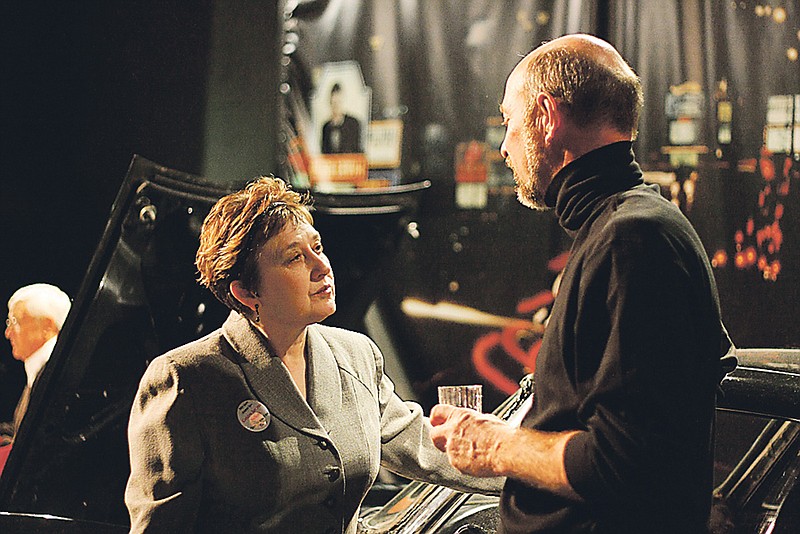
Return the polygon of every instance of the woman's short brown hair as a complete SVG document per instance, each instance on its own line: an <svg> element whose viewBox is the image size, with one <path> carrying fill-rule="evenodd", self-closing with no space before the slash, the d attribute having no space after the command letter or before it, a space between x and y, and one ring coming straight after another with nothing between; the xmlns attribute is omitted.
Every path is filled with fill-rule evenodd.
<svg viewBox="0 0 800 534"><path fill-rule="evenodd" d="M310 212L311 198L293 191L281 178L269 177L259 177L237 192L224 196L214 205L205 219L200 234L200 242L196 257L196 264L199 274L198 282L209 288L216 297L230 308L242 312L247 312L230 292L230 282L240 280L245 287L252 289L256 287L258 255L263 244L283 229L287 223L314 223Z"/></svg>

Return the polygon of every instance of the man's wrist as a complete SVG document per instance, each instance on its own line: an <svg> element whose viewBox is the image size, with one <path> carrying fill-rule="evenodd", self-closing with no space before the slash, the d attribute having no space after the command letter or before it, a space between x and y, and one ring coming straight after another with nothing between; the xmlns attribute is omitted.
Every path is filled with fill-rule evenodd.
<svg viewBox="0 0 800 534"><path fill-rule="evenodd" d="M515 448L519 430L518 428L508 428L500 437L496 442L492 456L492 466L496 475L502 477L509 477L513 478L514 472L514 466Z"/></svg>
<svg viewBox="0 0 800 534"><path fill-rule="evenodd" d="M565 496L576 497L566 474L564 462L564 453L567 443L578 431L552 433L522 428L507 428L505 432L499 435L493 452L491 465L497 475L517 480Z"/></svg>

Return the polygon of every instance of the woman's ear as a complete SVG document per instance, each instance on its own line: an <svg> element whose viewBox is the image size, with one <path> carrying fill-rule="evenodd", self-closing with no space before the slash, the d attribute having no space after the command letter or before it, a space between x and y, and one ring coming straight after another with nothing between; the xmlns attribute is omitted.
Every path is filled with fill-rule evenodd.
<svg viewBox="0 0 800 534"><path fill-rule="evenodd" d="M244 306L254 312L256 312L256 307L259 302L257 293L250 290L245 287L240 280L235 280L231 282L229 287L231 295Z"/></svg>

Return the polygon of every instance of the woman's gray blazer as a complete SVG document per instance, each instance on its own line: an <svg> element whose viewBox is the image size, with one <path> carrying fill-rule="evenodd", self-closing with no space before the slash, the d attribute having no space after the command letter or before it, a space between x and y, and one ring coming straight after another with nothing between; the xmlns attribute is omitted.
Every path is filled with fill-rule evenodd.
<svg viewBox="0 0 800 534"><path fill-rule="evenodd" d="M383 371L383 358L374 343L362 334L316 324L307 327L307 401L300 395L281 360L272 356L262 336L242 317L234 311L219 330L153 360L142 379L129 421L131 473L124 496L134 532L222 532L297 533L355 532L360 503L377 476L380 464L404 476L474 491L499 492L502 479L469 479L453 469L429 439L429 424L418 405L401 401ZM262 403L269 412L269 425L261 431L248 430L237 418L237 408L248 399Z"/></svg>

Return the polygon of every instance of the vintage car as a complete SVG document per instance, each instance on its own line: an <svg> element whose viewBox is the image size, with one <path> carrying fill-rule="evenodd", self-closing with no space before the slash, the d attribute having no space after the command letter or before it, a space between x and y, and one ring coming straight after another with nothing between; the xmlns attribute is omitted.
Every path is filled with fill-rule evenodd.
<svg viewBox="0 0 800 534"><path fill-rule="evenodd" d="M105 231L47 368L32 395L30 406L0 477L0 532L60 532L79 533L126 532L129 521L122 497L129 470L126 436L128 414L141 375L152 357L203 334L219 326L227 312L211 295L196 284L193 260L199 226L211 205L227 191L196 177L135 157L114 205ZM800 467L800 350L763 349L738 349L739 367L724 379L719 405L716 434L714 533L800 533L800 489L797 484ZM357 328L378 287L370 277L380 275L380 268L391 256L428 184L423 183L363 192L316 195L316 224L327 241L340 236L364 253L354 256L343 244L340 262L362 261L337 273L338 325ZM497 517L497 502L494 498L463 494L439 487L414 482L377 486L368 499L360 522L363 532L439 532L443 533L494 532ZM530 396L529 381L523 377L520 389L496 409L497 414L508 416Z"/></svg>

